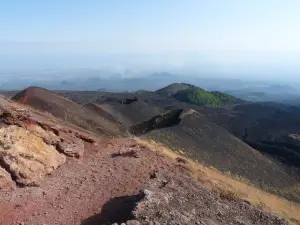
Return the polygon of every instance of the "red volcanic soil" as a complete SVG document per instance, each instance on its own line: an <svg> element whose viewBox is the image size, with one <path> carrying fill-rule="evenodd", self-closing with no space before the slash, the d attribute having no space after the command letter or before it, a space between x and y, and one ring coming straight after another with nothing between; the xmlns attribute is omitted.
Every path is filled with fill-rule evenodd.
<svg viewBox="0 0 300 225"><path fill-rule="evenodd" d="M30 187L18 188L13 192L0 192L0 224L4 225L17 224L43 224L51 225L58 224L71 225L82 224L86 225L103 224L111 222L120 222L126 220L130 214L136 200L139 200L139 191L147 184L150 179L150 175L155 171L170 171L175 169L167 159L129 139L111 139L99 138L96 145L92 145L86 146L86 151L84 156L80 159L69 158L66 163L47 177L39 187ZM101 214L101 210L112 201L115 206L106 209L105 215ZM118 154L121 152L125 153L135 151L133 156L130 154ZM119 212L113 211L123 209ZM120 218L115 218L117 214Z"/></svg>
<svg viewBox="0 0 300 225"><path fill-rule="evenodd" d="M223 200L207 190L198 182L189 178L187 169L183 166L168 159L128 138L109 139L100 137L94 145L86 143L85 154L82 159L69 158L65 164L48 176L39 187L17 187L14 191L0 192L0 225L28 225L83 225L128 224L156 224L150 221L157 221L158 224L270 224L286 225L289 224L276 215L269 214L241 201ZM164 174L167 178L158 180L157 174ZM184 215L191 215L196 214L190 218L190 223ZM148 189L150 183L157 186L153 189ZM146 193L154 196L148 197Z"/></svg>

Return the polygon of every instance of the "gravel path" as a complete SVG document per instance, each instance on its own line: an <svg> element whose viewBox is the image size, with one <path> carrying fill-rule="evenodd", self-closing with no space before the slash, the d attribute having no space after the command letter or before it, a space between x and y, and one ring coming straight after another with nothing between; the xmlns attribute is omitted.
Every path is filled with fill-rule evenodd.
<svg viewBox="0 0 300 225"><path fill-rule="evenodd" d="M136 144L134 140L128 139L99 139L97 144L86 146L85 155L82 159L78 159L69 158L65 164L48 176L45 179L41 186L37 187L30 187L18 188L12 192L4 192L0 193L0 224L5 225L16 224L53 225L57 224L70 225L82 224L82 221L100 212L103 205L111 199L118 197L136 195L150 179L150 175L154 170L169 171L170 162L166 159L154 152ZM108 218L102 218L100 224L111 220L108 215ZM94 222L90 222L89 225L94 224Z"/></svg>

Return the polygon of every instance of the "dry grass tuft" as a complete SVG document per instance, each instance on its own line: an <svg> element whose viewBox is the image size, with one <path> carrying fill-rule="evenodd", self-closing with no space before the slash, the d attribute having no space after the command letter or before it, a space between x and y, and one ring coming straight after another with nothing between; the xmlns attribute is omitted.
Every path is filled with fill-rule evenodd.
<svg viewBox="0 0 300 225"><path fill-rule="evenodd" d="M216 192L222 200L223 199L231 201L237 201L241 199L241 197L238 193L231 189L228 189L225 188L221 189L217 189Z"/></svg>
<svg viewBox="0 0 300 225"><path fill-rule="evenodd" d="M185 117L186 116L194 114L200 114L198 112L192 109L190 109L185 112L181 114L181 119Z"/></svg>
<svg viewBox="0 0 300 225"><path fill-rule="evenodd" d="M206 187L212 191L218 193L220 197L231 201L244 200L255 206L280 215L292 224L300 225L300 204L295 203L282 198L276 195L268 193L252 185L246 180L241 177L228 173L225 174L212 167L208 167L200 163L184 157L178 152L173 151L159 143L151 140L136 138L135 139L138 143L175 161L179 158L184 158L187 162L185 165L190 171L192 177L198 180Z"/></svg>

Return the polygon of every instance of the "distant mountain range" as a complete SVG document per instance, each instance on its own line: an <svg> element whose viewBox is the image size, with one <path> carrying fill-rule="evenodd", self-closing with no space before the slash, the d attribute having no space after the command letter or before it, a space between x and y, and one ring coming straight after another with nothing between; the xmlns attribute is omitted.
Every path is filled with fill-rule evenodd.
<svg viewBox="0 0 300 225"><path fill-rule="evenodd" d="M80 69L82 70L58 71L44 71L39 74L37 72L17 74L11 74L1 73L2 81L0 85L0 90L20 90L28 86L39 86L53 90L79 90L92 91L113 92L136 91L140 90L153 91L166 86L171 83L191 83L200 87L208 91L217 91L222 92L247 101L263 102L268 101L283 102L293 104L300 104L300 90L290 85L280 84L274 82L258 81L247 81L239 79L220 77L210 77L202 75L188 74L175 74L167 72L141 72L126 70L122 72L108 70L96 70Z"/></svg>
<svg viewBox="0 0 300 225"><path fill-rule="evenodd" d="M267 101L282 102L295 102L299 101L300 104L300 91L295 88L289 85L272 84L274 85L262 86L251 86L243 88L239 88L223 91L226 93L240 98L248 101L261 102Z"/></svg>

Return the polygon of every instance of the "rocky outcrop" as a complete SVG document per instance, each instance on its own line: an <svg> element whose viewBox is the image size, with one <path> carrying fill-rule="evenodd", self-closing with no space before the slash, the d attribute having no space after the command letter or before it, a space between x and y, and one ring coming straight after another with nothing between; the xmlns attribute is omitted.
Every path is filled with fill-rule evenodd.
<svg viewBox="0 0 300 225"><path fill-rule="evenodd" d="M37 136L33 133L21 127L11 125L11 126L0 128L0 142L2 143L0 149L0 161L3 167L10 173L17 183L25 185L37 185L45 175L50 173L65 162L66 158L63 154L58 153L54 146L46 144L41 137Z"/></svg>
<svg viewBox="0 0 300 225"><path fill-rule="evenodd" d="M126 224L138 224L142 225L151 224L197 224L201 225L208 224L231 224L238 225L242 224L247 225L253 224L262 225L267 225L271 224L276 225L288 225L287 222L278 216L254 207L247 203L240 200L233 200L229 198L225 198L209 191L203 187L196 181L184 176L180 177L173 177L172 179L159 175L158 174L143 191L144 196L143 200L138 203L133 212L133 220L127 221Z"/></svg>
<svg viewBox="0 0 300 225"><path fill-rule="evenodd" d="M61 139L58 135L54 134L58 132L55 131L55 132L49 128L48 130L45 126L44 124L44 127L39 124L33 124L29 126L26 126L26 130L27 130L31 132L35 135L43 139L44 142L49 145L54 145L54 146L61 141Z"/></svg>
<svg viewBox="0 0 300 225"><path fill-rule="evenodd" d="M83 156L84 152L84 143L83 138L79 138L82 136L77 137L77 133L72 132L72 130L61 127L50 127L45 124L41 124L37 125L32 125L27 127L27 130L29 130L35 134L43 139L45 143L55 146L58 151L66 155L66 156L79 158Z"/></svg>
<svg viewBox="0 0 300 225"><path fill-rule="evenodd" d="M74 137L70 136L72 137L65 136L65 138L62 138L60 142L58 142L56 147L58 151L59 151L70 157L74 157L79 158L82 156L83 156L84 150L84 143L81 139Z"/></svg>
<svg viewBox="0 0 300 225"><path fill-rule="evenodd" d="M17 104L0 99L0 189L14 186L15 182L22 185L30 186L39 184L43 178L61 165L66 161L66 156L79 158L84 155L84 142L94 143L94 139L89 136L65 125L58 125L58 122L43 113L35 111L29 108L22 108Z"/></svg>
<svg viewBox="0 0 300 225"><path fill-rule="evenodd" d="M0 190L7 189L5 190L10 189L11 189L15 188L15 184L10 175L6 170L0 167Z"/></svg>

